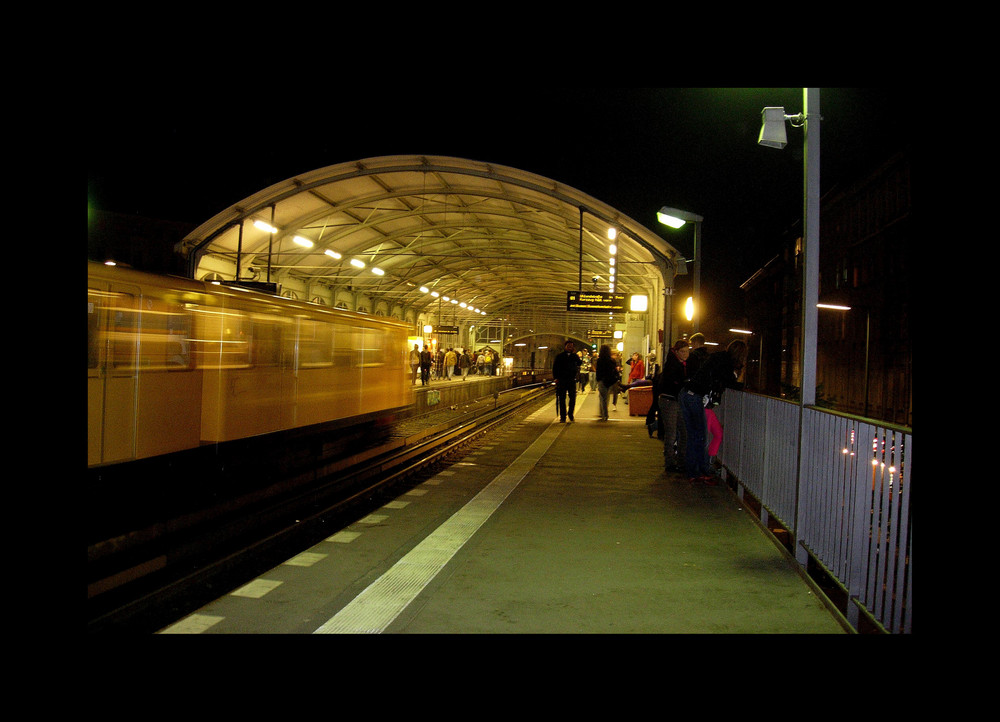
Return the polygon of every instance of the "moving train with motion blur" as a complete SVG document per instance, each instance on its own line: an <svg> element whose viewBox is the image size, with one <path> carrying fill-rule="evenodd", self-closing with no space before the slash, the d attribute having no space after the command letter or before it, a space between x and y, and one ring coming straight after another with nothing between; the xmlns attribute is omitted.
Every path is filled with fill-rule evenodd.
<svg viewBox="0 0 1000 722"><path fill-rule="evenodd" d="M134 460L328 422L363 418L413 405L413 390L409 380L407 326L397 321L302 302L239 287L157 275L90 262L88 270L88 468Z"/></svg>

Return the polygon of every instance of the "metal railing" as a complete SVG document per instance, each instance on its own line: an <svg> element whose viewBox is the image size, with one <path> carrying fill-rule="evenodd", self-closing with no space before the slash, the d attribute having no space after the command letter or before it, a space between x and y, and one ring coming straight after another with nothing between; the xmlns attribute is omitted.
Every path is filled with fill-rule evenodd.
<svg viewBox="0 0 1000 722"><path fill-rule="evenodd" d="M912 526L910 501L912 466L912 430L863 418L841 414L757 394L728 390L716 412L725 429L718 456L724 467L790 535L796 560L805 567L817 565L841 587L848 601L841 611L856 630L861 616L889 633L912 633Z"/></svg>

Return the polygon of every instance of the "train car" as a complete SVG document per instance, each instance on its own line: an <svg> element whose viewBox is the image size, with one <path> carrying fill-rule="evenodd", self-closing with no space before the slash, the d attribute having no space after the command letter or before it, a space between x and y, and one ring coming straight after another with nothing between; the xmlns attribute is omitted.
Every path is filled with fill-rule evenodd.
<svg viewBox="0 0 1000 722"><path fill-rule="evenodd" d="M296 301L251 290L88 263L88 467L141 459L197 447L408 407L414 402L407 361L407 327L400 322Z"/></svg>

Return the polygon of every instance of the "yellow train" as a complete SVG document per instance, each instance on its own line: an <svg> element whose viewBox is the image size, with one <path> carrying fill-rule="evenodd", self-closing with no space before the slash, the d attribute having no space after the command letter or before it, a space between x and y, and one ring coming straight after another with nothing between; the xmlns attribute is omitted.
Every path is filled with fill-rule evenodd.
<svg viewBox="0 0 1000 722"><path fill-rule="evenodd" d="M414 403L407 359L407 326L396 321L295 301L250 290L88 263L88 467L140 459L197 447L407 407Z"/></svg>

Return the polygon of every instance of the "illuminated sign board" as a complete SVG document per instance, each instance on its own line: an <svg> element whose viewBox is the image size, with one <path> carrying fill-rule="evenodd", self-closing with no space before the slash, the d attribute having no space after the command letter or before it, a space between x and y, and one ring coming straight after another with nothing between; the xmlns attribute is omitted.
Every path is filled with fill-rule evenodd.
<svg viewBox="0 0 1000 722"><path fill-rule="evenodd" d="M567 311L622 312L626 311L626 295L619 293L606 293L590 291L567 291Z"/></svg>
<svg viewBox="0 0 1000 722"><path fill-rule="evenodd" d="M460 331L458 326L449 326L437 325L433 327L433 333L444 334L456 334Z"/></svg>

